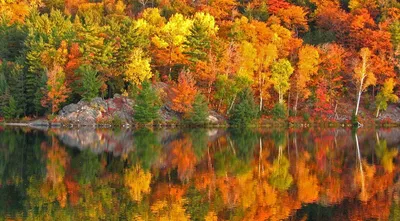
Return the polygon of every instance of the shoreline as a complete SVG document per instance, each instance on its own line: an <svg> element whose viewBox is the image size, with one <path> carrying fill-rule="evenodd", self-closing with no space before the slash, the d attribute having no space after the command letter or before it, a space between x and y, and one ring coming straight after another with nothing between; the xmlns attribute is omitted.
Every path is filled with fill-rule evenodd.
<svg viewBox="0 0 400 221"><path fill-rule="evenodd" d="M51 122L41 119L37 119L29 122L0 122L0 126L20 127L41 128L58 128L67 129L90 128L106 129L125 128L133 128L135 129L144 127L155 128L224 128L239 128L226 124L214 124L192 125L181 123L171 123L149 124L145 125L128 123L116 124L77 124L69 123ZM357 127L349 122L333 122L329 121L315 122L294 122L278 120L278 121L269 120L269 121L264 122L247 126L249 128L291 128L296 129L305 128L369 128L373 127L380 128L400 128L400 122L393 122L371 121L364 122L361 126Z"/></svg>

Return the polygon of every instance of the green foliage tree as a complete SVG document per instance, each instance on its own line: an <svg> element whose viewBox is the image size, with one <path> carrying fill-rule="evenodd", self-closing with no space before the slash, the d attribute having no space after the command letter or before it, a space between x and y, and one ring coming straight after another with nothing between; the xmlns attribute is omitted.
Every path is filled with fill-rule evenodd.
<svg viewBox="0 0 400 221"><path fill-rule="evenodd" d="M186 120L188 124L195 125L200 125L205 124L207 123L208 111L209 111L208 107L208 103L206 98L203 94L199 93L195 96L194 102L193 102L191 111L189 112Z"/></svg>
<svg viewBox="0 0 400 221"><path fill-rule="evenodd" d="M252 123L258 116L258 109L253 97L253 94L250 88L247 88L240 92L238 96L238 100L235 106L233 107L232 112L229 119L229 124L233 126L244 127L245 127Z"/></svg>
<svg viewBox="0 0 400 221"><path fill-rule="evenodd" d="M286 107L285 104L284 104L279 103L275 104L272 110L272 115L275 120L278 119L286 119L287 115Z"/></svg>
<svg viewBox="0 0 400 221"><path fill-rule="evenodd" d="M92 67L88 65L82 65L77 71L81 76L82 94L82 96L85 100L89 101L98 96L101 87L103 83L99 77L96 70Z"/></svg>
<svg viewBox="0 0 400 221"><path fill-rule="evenodd" d="M17 107L18 111L17 115L21 115L26 113L26 103L25 82L25 77L24 60L22 57L18 57L16 61L7 65L6 69L8 69L6 72L6 77L9 93L14 97Z"/></svg>
<svg viewBox="0 0 400 221"><path fill-rule="evenodd" d="M4 72L5 66L4 62L0 67L0 116L3 116L3 107L5 107L6 106L8 101L7 97L8 87L6 79Z"/></svg>
<svg viewBox="0 0 400 221"><path fill-rule="evenodd" d="M24 41L26 37L27 33L25 26L19 23L15 23L9 24L9 20L4 16L0 16L0 39L2 39L0 42L0 58L9 61L15 61L16 58L24 54Z"/></svg>
<svg viewBox="0 0 400 221"><path fill-rule="evenodd" d="M4 118L8 120L18 118L19 116L19 112L17 108L17 104L13 96L10 96L9 100L8 101L8 105L4 106L2 109L3 114Z"/></svg>
<svg viewBox="0 0 400 221"><path fill-rule="evenodd" d="M190 28L190 34L184 43L185 47L185 51L184 53L190 56L189 59L191 62L204 61L207 59L208 54L211 47L212 38L215 37L218 30L218 26L215 23L214 17L208 14L200 12L195 14L193 21L193 24Z"/></svg>
<svg viewBox="0 0 400 221"><path fill-rule="evenodd" d="M142 88L138 96L137 97L134 108L135 113L134 114L134 118L137 122L142 123L144 124L149 123L157 119L158 119L159 115L160 104L160 100L158 95L154 88L153 89L150 83L146 81L142 83Z"/></svg>

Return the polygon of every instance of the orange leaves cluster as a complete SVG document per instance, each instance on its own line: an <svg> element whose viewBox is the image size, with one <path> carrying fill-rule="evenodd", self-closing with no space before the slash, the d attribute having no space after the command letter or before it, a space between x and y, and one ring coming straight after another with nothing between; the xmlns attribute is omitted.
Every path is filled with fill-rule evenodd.
<svg viewBox="0 0 400 221"><path fill-rule="evenodd" d="M176 111L182 113L186 113L190 110L191 110L197 90L195 84L196 83L192 76L190 72L183 70L179 75L177 85L176 83L172 89L171 98L172 96L172 103L171 108Z"/></svg>
<svg viewBox="0 0 400 221"><path fill-rule="evenodd" d="M65 80L65 74L63 70L60 66L55 66L53 69L47 72L47 78L48 76L47 85L46 96L44 97L43 98L41 102L42 106L46 106L50 103L52 115L53 114L57 111L58 111L60 104L66 101L71 90L67 86L67 84Z"/></svg>

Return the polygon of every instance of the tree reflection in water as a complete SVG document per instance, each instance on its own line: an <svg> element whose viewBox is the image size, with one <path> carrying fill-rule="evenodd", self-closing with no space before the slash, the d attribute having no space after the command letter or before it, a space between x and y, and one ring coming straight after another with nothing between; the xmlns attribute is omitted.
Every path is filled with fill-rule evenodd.
<svg viewBox="0 0 400 221"><path fill-rule="evenodd" d="M5 218L44 220L56 219L69 220L116 220L120 219L135 220L280 220L284 219L299 220L317 220L326 217L336 220L363 220L367 219L396 220L400 219L399 196L399 159L398 150L400 133L399 129L374 131L365 129L354 132L342 129L310 130L288 130L232 129L156 130L146 129L117 131L88 128L77 130L54 129L47 131L28 129L5 128L0 131L0 214Z"/></svg>

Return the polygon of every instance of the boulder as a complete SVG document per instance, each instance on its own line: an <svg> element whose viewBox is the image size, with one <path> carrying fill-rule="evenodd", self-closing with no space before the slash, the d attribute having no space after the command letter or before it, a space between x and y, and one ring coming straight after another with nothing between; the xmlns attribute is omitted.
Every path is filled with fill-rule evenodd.
<svg viewBox="0 0 400 221"><path fill-rule="evenodd" d="M219 122L218 118L214 117L216 116L209 115L207 119L209 123L213 124L217 124Z"/></svg>
<svg viewBox="0 0 400 221"><path fill-rule="evenodd" d="M214 124L226 124L226 120L225 117L214 111L210 111L209 114L208 118L207 119L209 123Z"/></svg>

